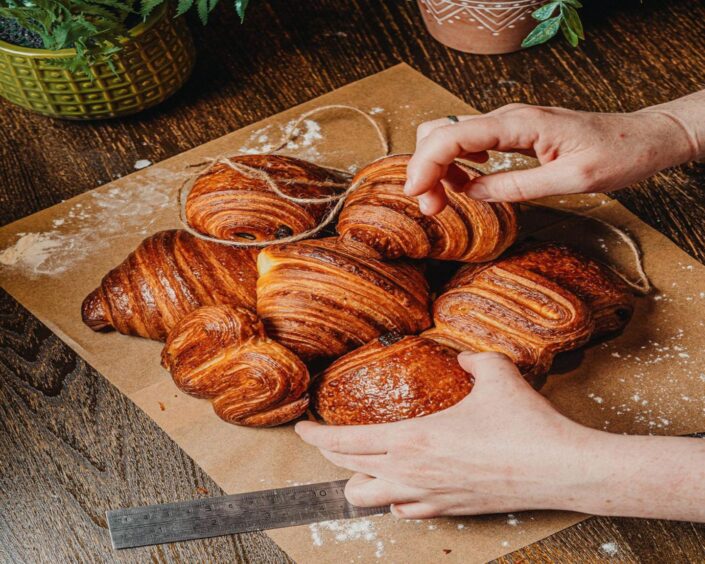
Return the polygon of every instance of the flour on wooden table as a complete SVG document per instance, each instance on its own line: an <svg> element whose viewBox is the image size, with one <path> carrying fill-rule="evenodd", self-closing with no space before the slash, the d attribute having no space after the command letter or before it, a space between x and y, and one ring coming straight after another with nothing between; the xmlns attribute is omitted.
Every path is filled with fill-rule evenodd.
<svg viewBox="0 0 705 564"><path fill-rule="evenodd" d="M55 276L71 270L74 266L101 251L110 248L111 241L136 233L146 236L153 232L152 226L159 216L158 211L174 204L172 192L186 173L176 173L159 169L151 169L143 174L139 179L123 181L119 186L115 186L106 191L93 191L87 201L74 204L64 215L53 220L51 229L42 232L20 233L13 245L0 251L0 264L2 268L15 269L32 278L40 276Z"/></svg>
<svg viewBox="0 0 705 564"><path fill-rule="evenodd" d="M601 551L608 556L612 557L616 556L619 552L619 548L616 542L608 542L602 544L600 548Z"/></svg>

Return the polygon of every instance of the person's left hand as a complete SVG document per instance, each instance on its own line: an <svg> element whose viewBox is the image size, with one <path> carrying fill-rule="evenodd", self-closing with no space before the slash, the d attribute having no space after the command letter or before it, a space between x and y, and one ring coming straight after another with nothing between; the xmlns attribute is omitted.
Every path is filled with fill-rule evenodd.
<svg viewBox="0 0 705 564"><path fill-rule="evenodd" d="M603 434L581 426L558 413L543 396L534 391L507 357L497 353L463 354L459 356L460 365L474 376L475 384L471 393L462 401L449 409L421 418L385 424L357 426L324 426L310 421L298 422L295 430L306 442L319 448L323 456L335 464L357 472L347 484L345 492L348 502L358 506L379 506L391 504L394 516L411 519L427 518L443 515L464 515L539 509L564 509L572 505L576 491L586 491L585 484L591 482L585 459L600 456L586 445L595 443L593 436Z"/></svg>

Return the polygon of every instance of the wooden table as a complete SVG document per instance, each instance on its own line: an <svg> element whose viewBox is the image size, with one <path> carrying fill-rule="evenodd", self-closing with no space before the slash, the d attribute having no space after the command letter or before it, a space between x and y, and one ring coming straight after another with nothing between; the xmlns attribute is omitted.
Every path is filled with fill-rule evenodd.
<svg viewBox="0 0 705 564"><path fill-rule="evenodd" d="M0 223L5 224L131 172L137 159L159 161L404 60L484 112L515 101L599 111L627 111L668 100L705 87L705 4L681 0L613 2L592 0L584 12L589 40L577 51L558 41L526 52L496 57L471 56L447 50L428 36L414 1L273 0L254 2L242 27L227 2L216 11L207 30L192 21L199 57L195 73L184 89L158 108L130 118L92 123L55 122L0 101ZM0 561L142 561L209 560L270 562L288 559L265 534L251 534L112 553L103 509L221 494L220 489L150 420L4 292L0 293ZM705 560L705 525L628 519L595 518L501 559L506 562L534 561L591 562L615 559L625 562L692 562ZM620 201L699 260L705 261L705 164L698 163L665 172L616 196ZM619 552L612 556L602 545L614 542Z"/></svg>

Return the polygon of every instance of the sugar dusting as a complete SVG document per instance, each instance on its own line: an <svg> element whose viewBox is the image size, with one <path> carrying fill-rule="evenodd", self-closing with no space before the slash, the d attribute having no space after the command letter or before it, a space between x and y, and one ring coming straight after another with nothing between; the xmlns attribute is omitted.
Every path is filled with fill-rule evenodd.
<svg viewBox="0 0 705 564"><path fill-rule="evenodd" d="M337 544L355 541L359 541L371 544L375 551L374 556L379 559L384 558L385 548L384 541L379 538L374 522L368 518L326 521L309 525L313 545L317 547L323 546L327 542L331 541Z"/></svg>
<svg viewBox="0 0 705 564"><path fill-rule="evenodd" d="M16 270L32 278L40 276L56 276L69 271L79 263L101 251L109 248L113 240L123 237L126 233L148 235L151 231L151 227L159 218L157 212L173 204L172 195L174 187L185 173L175 173L159 169L149 169L138 179L126 181L106 191L91 192L87 199L73 205L64 215L53 220L49 230L38 232L20 233L12 245L0 251L0 264L4 268Z"/></svg>

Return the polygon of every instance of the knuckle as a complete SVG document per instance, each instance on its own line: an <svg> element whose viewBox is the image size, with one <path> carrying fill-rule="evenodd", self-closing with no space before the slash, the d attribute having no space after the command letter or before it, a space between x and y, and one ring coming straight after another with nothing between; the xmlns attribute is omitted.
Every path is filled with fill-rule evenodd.
<svg viewBox="0 0 705 564"><path fill-rule="evenodd" d="M516 110L517 117L525 121L534 121L542 119L545 115L545 111L542 107L528 105L524 105L524 106Z"/></svg>
<svg viewBox="0 0 705 564"><path fill-rule="evenodd" d="M498 109L501 111L513 111L529 107L527 104L523 103L511 103L505 105Z"/></svg>
<svg viewBox="0 0 705 564"><path fill-rule="evenodd" d="M501 195L504 199L515 200L523 200L528 199L526 191L518 181L516 174L509 173L503 177L501 188Z"/></svg>

